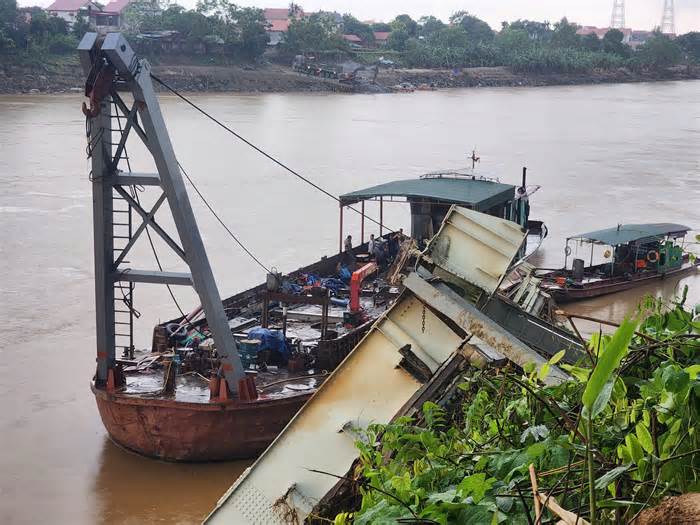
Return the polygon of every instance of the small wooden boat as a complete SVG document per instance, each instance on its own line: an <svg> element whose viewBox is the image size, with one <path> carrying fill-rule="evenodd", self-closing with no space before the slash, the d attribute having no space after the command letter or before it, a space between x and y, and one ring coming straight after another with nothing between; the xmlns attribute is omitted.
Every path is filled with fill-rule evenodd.
<svg viewBox="0 0 700 525"><path fill-rule="evenodd" d="M565 251L566 257L564 268L555 271L541 270L537 276L543 279L542 288L558 302L569 302L601 296L634 288L653 281L671 277L679 277L695 271L699 263L691 260L683 250L683 240L690 228L681 224L655 223L619 225L613 228L584 233L568 238ZM603 250L602 255L605 262L594 264L596 246ZM585 251L590 260L588 267L577 255ZM570 269L567 263L575 249Z"/></svg>

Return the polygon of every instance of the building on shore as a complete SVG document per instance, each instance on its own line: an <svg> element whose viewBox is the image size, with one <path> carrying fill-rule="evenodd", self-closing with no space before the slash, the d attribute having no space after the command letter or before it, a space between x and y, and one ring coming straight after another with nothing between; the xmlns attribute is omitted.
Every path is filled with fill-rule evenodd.
<svg viewBox="0 0 700 525"><path fill-rule="evenodd" d="M97 14L103 11L102 5L96 2L89 0L56 0L45 9L49 15L58 17L66 21L70 27L82 16L91 24L97 26Z"/></svg>
<svg viewBox="0 0 700 525"><path fill-rule="evenodd" d="M635 30L628 28L616 29L623 33L623 42L633 48L641 46L653 35L653 31ZM605 27L601 28L594 26L582 26L577 31L577 35L584 36L591 34L595 34L599 39L603 39L608 32L614 28Z"/></svg>
<svg viewBox="0 0 700 525"><path fill-rule="evenodd" d="M125 22L123 14L131 2L131 0L112 0L104 6L102 13L97 14L102 26L108 26L114 28L123 28ZM154 3L152 14L156 14L160 9Z"/></svg>
<svg viewBox="0 0 700 525"><path fill-rule="evenodd" d="M389 32L381 32L375 31L374 33L375 45L378 47L383 47L387 45L389 37L391 33Z"/></svg>
<svg viewBox="0 0 700 525"><path fill-rule="evenodd" d="M363 39L357 35L353 34L343 34L342 37L350 46L352 48L360 48L365 47L365 43Z"/></svg>
<svg viewBox="0 0 700 525"><path fill-rule="evenodd" d="M269 39L268 46L276 46L282 41L289 28L290 23L294 20L302 18L306 15L300 6L294 13L288 7L283 8L265 8L263 11L266 22L266 29Z"/></svg>
<svg viewBox="0 0 700 525"><path fill-rule="evenodd" d="M70 28L81 16L92 26L98 29L105 30L114 30L122 28L124 24L123 12L132 0L113 0L105 5L91 0L56 0L46 8L47 13L52 16L56 16L66 21Z"/></svg>

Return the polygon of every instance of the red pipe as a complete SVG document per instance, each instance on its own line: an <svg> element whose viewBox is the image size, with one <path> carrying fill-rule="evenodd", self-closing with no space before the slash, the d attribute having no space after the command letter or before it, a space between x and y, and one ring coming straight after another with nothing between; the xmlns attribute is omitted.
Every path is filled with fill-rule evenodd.
<svg viewBox="0 0 700 525"><path fill-rule="evenodd" d="M350 312L358 312L360 309L360 294L363 280L369 275L373 273L377 270L377 266L375 262L370 262L354 272L352 274L350 286Z"/></svg>

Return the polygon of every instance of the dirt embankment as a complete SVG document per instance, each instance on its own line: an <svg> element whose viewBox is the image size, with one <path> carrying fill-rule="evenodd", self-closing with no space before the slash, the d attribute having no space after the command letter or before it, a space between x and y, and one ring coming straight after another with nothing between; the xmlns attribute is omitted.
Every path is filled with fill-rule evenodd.
<svg viewBox="0 0 700 525"><path fill-rule="evenodd" d="M294 73L291 69L273 65L257 67L184 65L160 65L152 67L154 74L176 89L189 92L289 92L312 91L332 91L334 86L313 77L308 77ZM82 92L85 80L84 74L77 62L70 61L35 65L20 65L0 62L0 93L8 94L25 93L45 93Z"/></svg>
<svg viewBox="0 0 700 525"><path fill-rule="evenodd" d="M654 508L643 511L638 518L634 520L633 525L697 525L700 521L700 493L688 493L683 495L669 498Z"/></svg>
<svg viewBox="0 0 700 525"><path fill-rule="evenodd" d="M268 65L255 67L204 65L158 65L153 68L154 74L176 89L188 92L297 92L342 91L375 92L390 91L391 86L405 82L417 85L426 84L441 88L464 87L537 86L627 82L639 82L665 80L700 79L700 66L688 67L676 67L663 71L639 73L624 69L583 74L529 74L515 73L504 67L470 68L458 71L419 69L384 69L379 72L376 86L340 84L336 81L302 75L294 72L289 68L277 65ZM84 76L76 60L69 59L32 65L25 65L3 62L0 56L0 94L80 92L83 88Z"/></svg>
<svg viewBox="0 0 700 525"><path fill-rule="evenodd" d="M423 84L432 84L436 87L507 87L563 85L638 82L673 80L700 79L700 66L679 66L661 71L634 72L626 68L611 70L603 70L582 74L550 74L516 73L505 67L491 67L467 68L459 71L419 69L408 70L402 69L391 69L381 71L377 78L378 82L386 86L392 86L406 81L417 86Z"/></svg>

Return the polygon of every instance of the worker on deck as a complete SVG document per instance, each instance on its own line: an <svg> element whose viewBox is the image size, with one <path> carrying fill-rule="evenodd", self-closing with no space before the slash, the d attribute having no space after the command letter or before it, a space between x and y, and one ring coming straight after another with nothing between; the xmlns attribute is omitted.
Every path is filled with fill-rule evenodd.
<svg viewBox="0 0 700 525"><path fill-rule="evenodd" d="M352 243L352 236L348 235L345 240L344 245L344 251L346 256L346 260L352 265L355 261L355 257L353 252Z"/></svg>
<svg viewBox="0 0 700 525"><path fill-rule="evenodd" d="M388 242L386 241L375 243L375 249L374 251L376 264L382 272L388 265L389 250L388 249Z"/></svg>
<svg viewBox="0 0 700 525"><path fill-rule="evenodd" d="M394 232L396 233L391 234L388 241L388 256L389 260L393 262L399 251L400 240L398 232Z"/></svg>
<svg viewBox="0 0 700 525"><path fill-rule="evenodd" d="M370 237L368 244L368 251L370 258L370 260L374 259L375 238L374 234L371 234Z"/></svg>

